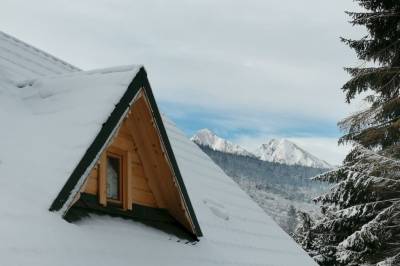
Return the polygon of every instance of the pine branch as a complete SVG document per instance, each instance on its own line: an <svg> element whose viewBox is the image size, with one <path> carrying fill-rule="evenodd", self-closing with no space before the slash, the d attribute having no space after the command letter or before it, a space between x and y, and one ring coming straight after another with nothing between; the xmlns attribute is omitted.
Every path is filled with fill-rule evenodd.
<svg viewBox="0 0 400 266"><path fill-rule="evenodd" d="M351 48L355 50L359 59L363 60L365 61L356 68L362 68L367 62L371 60L374 62L378 61L381 62L388 62L393 56L391 55L399 49L396 45L400 43L400 39L394 40L396 41L391 40L381 39L368 39L368 36L364 36L364 37L358 40L354 40L341 37L340 40Z"/></svg>
<svg viewBox="0 0 400 266"><path fill-rule="evenodd" d="M346 71L354 77L347 81L341 89L346 92L346 100L349 104L353 98L354 99L355 95L368 90L369 89L379 94L381 98L389 100L399 94L400 82L399 77L400 71L400 67L371 67L367 68L345 68ZM393 80L389 83L393 85L392 88L388 88L388 80Z"/></svg>
<svg viewBox="0 0 400 266"><path fill-rule="evenodd" d="M400 67L379 67L359 68L354 68L348 67L350 68L345 68L346 71L353 76L353 79L356 79L364 76L382 74L399 74L400 72Z"/></svg>
<svg viewBox="0 0 400 266"><path fill-rule="evenodd" d="M383 108L380 106L373 106L369 108L354 114L338 122L338 126L341 131L354 132L356 131L359 132L364 129L365 129L370 126L374 122L376 117L381 110Z"/></svg>
<svg viewBox="0 0 400 266"><path fill-rule="evenodd" d="M400 16L400 12L396 11L398 10L392 9L394 10L375 12L353 12L345 11L345 13L351 17L352 17L352 21L348 21L354 26L355 25L363 25L370 22L374 20L391 17L396 17Z"/></svg>
<svg viewBox="0 0 400 266"><path fill-rule="evenodd" d="M358 120L351 121L351 116L349 121L343 121L343 124L339 123L339 127L343 130L348 132L339 139L339 144L356 142L368 148L379 148L380 150L389 148L399 142L400 134L400 105L392 105L388 103L384 107L386 110L377 113L372 121L356 121ZM397 152L394 148L393 152ZM392 154L396 157L396 154Z"/></svg>
<svg viewBox="0 0 400 266"><path fill-rule="evenodd" d="M363 257L363 252L369 253L373 253L377 251L372 248L380 243L384 243L388 241L390 237L390 235L385 234L386 230L384 230L389 223L394 219L394 212L398 212L400 203L397 203L384 210L371 221L364 225L360 230L355 232L348 237L337 246L339 251L337 257L341 260L342 255L346 254L344 263L349 260L356 261Z"/></svg>

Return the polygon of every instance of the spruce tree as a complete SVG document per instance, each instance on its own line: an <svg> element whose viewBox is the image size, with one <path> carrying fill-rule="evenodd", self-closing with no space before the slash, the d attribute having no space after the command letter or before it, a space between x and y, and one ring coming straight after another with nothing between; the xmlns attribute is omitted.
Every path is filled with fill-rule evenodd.
<svg viewBox="0 0 400 266"><path fill-rule="evenodd" d="M337 183L329 192L315 199L322 205L322 217L314 221L306 214L302 213L300 217L300 224L296 231L296 239L320 265L400 265L400 161L377 153L359 145L354 148L350 154L346 157L344 165L338 169L323 174L314 178L323 181Z"/></svg>
<svg viewBox="0 0 400 266"><path fill-rule="evenodd" d="M364 26L369 34L358 40L344 38L340 39L355 51L359 59L364 61L368 66L345 68L352 77L341 89L346 93L346 100L349 104L360 93L365 92L369 94L365 99L370 103L370 108L362 111L343 120L338 125L348 133L341 138L341 142L354 141L368 148L379 148L384 149L394 156L399 156L400 118L400 100L399 96L400 80L400 0L355 0L367 11L363 12L346 12L352 18L351 22L353 26Z"/></svg>
<svg viewBox="0 0 400 266"><path fill-rule="evenodd" d="M306 214L300 214L301 222L297 229L296 239L320 265L400 265L400 160L400 144L400 100L399 96L400 80L400 0L356 0L366 11L357 13L349 12L352 24L366 27L368 34L359 40L342 38L343 42L354 49L359 59L365 62L363 66L346 68L352 78L341 88L346 94L346 99L349 104L359 95L363 93L370 94L364 99L369 103L369 107L339 122L339 126L345 133L339 143L350 142L355 147L346 158L342 167L314 178L336 184L330 191L315 200L321 204L321 218L314 221Z"/></svg>

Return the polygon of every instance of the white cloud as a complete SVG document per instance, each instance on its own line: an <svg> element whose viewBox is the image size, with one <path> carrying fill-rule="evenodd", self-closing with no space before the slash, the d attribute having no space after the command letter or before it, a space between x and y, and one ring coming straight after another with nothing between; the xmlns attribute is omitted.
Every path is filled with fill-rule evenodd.
<svg viewBox="0 0 400 266"><path fill-rule="evenodd" d="M324 120L330 125L347 115L353 109L344 103L344 95L340 88L348 78L341 67L356 64L355 53L339 42L339 36L350 36L355 38L364 34L361 30L350 26L344 11L358 9L354 2L347 0L308 0L307 2L295 0L281 1L269 0L229 1L196 0L186 1L169 0L123 1L97 0L78 1L62 0L38 0L34 1L4 0L0 10L0 22L3 30L19 38L78 66L87 69L139 63L145 65L158 100L173 103L210 109L224 116L208 121L212 124L220 124L221 130L246 129L271 135L285 132L285 136L299 136L298 131ZM315 125L315 135L296 139L304 148L333 163L337 163L344 152L334 146L335 140L327 138L326 132L318 131ZM176 110L171 114L185 116L185 110ZM258 140L247 139L248 145Z"/></svg>
<svg viewBox="0 0 400 266"><path fill-rule="evenodd" d="M338 37L342 35L360 34L349 26L343 10L355 8L354 4L346 0L309 0L306 5L298 0L282 1L267 0L233 1L224 0L218 1L205 0L183 1L172 0L124 1L92 0L87 1L41 0L30 2L19 0L5 0L0 11L0 23L6 31L83 68L94 68L125 64L143 63L147 67L151 81L159 99L204 106L210 108L241 109L266 112L281 112L306 115L310 117L336 119L343 117L349 111L340 88L347 77L341 67L354 63L355 54L339 42Z"/></svg>

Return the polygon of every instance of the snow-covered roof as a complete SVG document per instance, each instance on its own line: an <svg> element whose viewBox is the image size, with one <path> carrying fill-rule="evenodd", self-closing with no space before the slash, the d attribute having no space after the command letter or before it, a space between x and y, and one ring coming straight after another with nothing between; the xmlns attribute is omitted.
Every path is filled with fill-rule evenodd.
<svg viewBox="0 0 400 266"><path fill-rule="evenodd" d="M23 42L1 31L0 32L0 78L5 79L18 80L29 79L33 77L52 75L61 74L79 70L79 69L49 54Z"/></svg>
<svg viewBox="0 0 400 266"><path fill-rule="evenodd" d="M10 68L12 80L0 75L0 214L0 256L3 265L127 265L131 264L146 265L290 265L316 265L301 248L268 217L256 203L244 192L169 120L164 118L165 127L185 185L204 236L196 243L190 243L143 224L119 218L93 215L74 224L66 222L58 212L49 212L49 207L88 148L140 69L140 66L128 66L90 71L77 71L73 69L58 75L30 76L28 81L16 82L21 69ZM4 53L10 55L9 51L0 50L0 65L5 65ZM53 62L40 61L48 67L53 67ZM29 76L21 75L21 81Z"/></svg>

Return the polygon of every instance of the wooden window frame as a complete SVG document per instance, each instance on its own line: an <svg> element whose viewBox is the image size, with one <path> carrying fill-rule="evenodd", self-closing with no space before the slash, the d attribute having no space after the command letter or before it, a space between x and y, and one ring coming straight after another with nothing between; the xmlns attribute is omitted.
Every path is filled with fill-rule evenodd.
<svg viewBox="0 0 400 266"><path fill-rule="evenodd" d="M106 154L107 162L107 168L108 166L108 158L113 158L118 159L119 163L118 180L118 197L117 199L109 198L107 188L106 189L106 195L107 201L108 203L112 203L118 205L122 205L124 198L123 199L124 181L124 174L125 170L124 155L122 154L109 151L107 151L107 156ZM108 177L106 175L106 182Z"/></svg>
<svg viewBox="0 0 400 266"><path fill-rule="evenodd" d="M107 206L108 204L113 205L118 208L128 209L131 210L132 208L131 190L130 171L130 156L129 152L120 149L115 147L110 147L105 151L104 151L100 159L99 175L99 203L104 206ZM120 165L119 196L118 200L107 198L107 173L108 157L118 158L120 161Z"/></svg>

